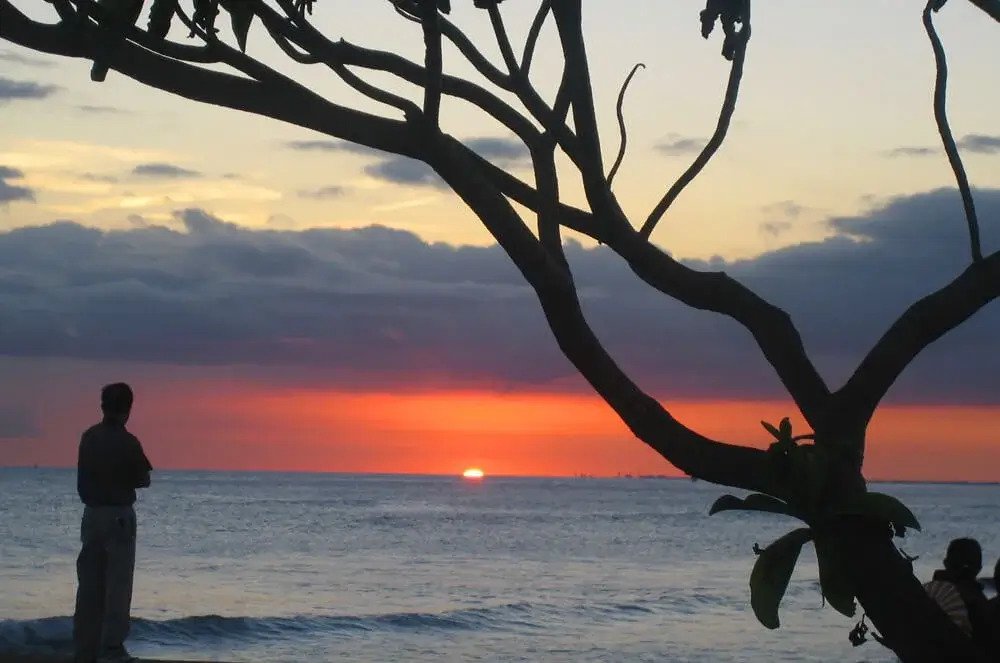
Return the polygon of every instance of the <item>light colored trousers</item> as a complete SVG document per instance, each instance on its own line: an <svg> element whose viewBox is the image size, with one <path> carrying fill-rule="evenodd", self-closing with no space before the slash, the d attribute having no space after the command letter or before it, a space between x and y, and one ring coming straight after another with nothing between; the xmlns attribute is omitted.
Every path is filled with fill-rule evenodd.
<svg viewBox="0 0 1000 663"><path fill-rule="evenodd" d="M73 636L76 662L87 663L99 657L113 657L125 654L124 643L129 631L130 609L132 594L137 524L134 509L130 506L86 506L81 525L82 548L77 560L78 585L73 625Z"/></svg>

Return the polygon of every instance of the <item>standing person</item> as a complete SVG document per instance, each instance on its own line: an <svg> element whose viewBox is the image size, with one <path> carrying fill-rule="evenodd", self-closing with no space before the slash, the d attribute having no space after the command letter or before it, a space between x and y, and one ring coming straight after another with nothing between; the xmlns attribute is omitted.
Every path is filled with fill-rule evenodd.
<svg viewBox="0 0 1000 663"><path fill-rule="evenodd" d="M79 446L77 487L80 498L85 505L81 527L82 548L77 560L78 585L73 625L75 663L134 663L139 661L128 654L124 644L129 628L135 554L136 518L133 506L136 499L135 489L149 486L151 466L138 439L125 429L133 402L133 392L125 382L106 385L101 392L102 421L83 433Z"/></svg>

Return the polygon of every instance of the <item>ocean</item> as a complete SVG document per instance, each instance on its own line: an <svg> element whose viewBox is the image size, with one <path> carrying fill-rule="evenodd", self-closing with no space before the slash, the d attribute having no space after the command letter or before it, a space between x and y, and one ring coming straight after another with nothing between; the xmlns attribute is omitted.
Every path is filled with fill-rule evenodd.
<svg viewBox="0 0 1000 663"><path fill-rule="evenodd" d="M707 514L710 504L726 489L688 480L488 477L481 481L438 476L186 472L158 472L138 501L139 537L130 647L134 655L208 660L271 661L886 661L896 660L874 642L854 649L847 639L853 623L822 604L812 550L804 551L781 609L782 628L770 632L757 623L749 607L748 583L755 541L763 545L797 525L794 520L766 514ZM73 470L0 468L0 652L69 652L80 512ZM914 510L925 529L900 542L925 579L938 564L951 537L974 536L982 542L989 570L1000 551L1000 485L882 484L877 489L898 496Z"/></svg>

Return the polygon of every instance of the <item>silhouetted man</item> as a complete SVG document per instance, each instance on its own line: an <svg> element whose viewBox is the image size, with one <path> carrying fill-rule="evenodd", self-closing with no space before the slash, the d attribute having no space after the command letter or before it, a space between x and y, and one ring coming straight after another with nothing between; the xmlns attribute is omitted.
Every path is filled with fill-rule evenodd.
<svg viewBox="0 0 1000 663"><path fill-rule="evenodd" d="M77 486L80 498L85 505L81 527L82 548L77 561L78 585L73 630L76 663L125 663L138 661L129 655L124 645L129 629L135 552L136 518L133 506L136 499L135 489L149 486L151 466L138 439L125 429L133 401L133 392L126 383L106 385L101 392L102 422L88 429L82 436L79 448Z"/></svg>

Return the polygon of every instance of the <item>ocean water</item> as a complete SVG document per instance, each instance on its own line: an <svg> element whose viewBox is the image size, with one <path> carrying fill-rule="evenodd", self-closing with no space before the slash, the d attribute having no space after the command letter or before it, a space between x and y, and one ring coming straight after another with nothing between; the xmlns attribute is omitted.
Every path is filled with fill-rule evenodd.
<svg viewBox="0 0 1000 663"><path fill-rule="evenodd" d="M683 480L496 478L473 482L456 477L186 472L158 472L138 503L139 539L130 649L141 656L246 661L893 661L893 657L873 643L854 649L846 638L853 623L821 604L812 549L804 551L782 607L782 628L769 632L753 619L747 586L755 542L766 544L795 525L795 521L764 514L706 514L722 488ZM0 469L0 651L69 652L80 512L73 470ZM901 543L925 578L938 563L949 539L972 534L982 541L990 569L1000 550L1000 486L886 484L878 489L901 497L916 513L925 530Z"/></svg>

